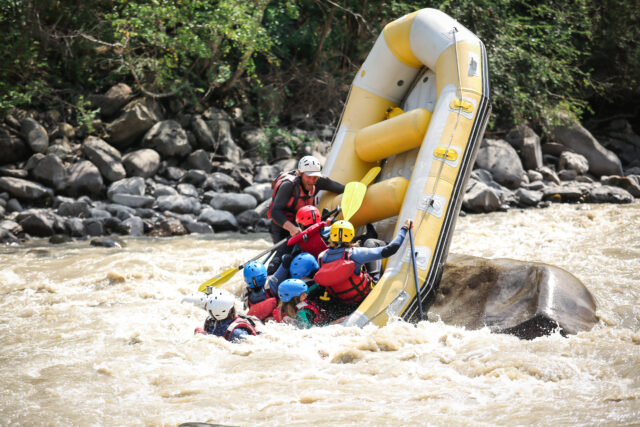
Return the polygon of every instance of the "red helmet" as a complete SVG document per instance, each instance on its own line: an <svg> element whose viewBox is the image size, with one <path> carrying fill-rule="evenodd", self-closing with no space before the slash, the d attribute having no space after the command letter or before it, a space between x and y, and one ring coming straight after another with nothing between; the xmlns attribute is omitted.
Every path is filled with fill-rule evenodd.
<svg viewBox="0 0 640 427"><path fill-rule="evenodd" d="M321 218L320 212L317 207L311 205L307 205L299 209L296 214L296 222L301 226L309 226L316 223L320 222Z"/></svg>

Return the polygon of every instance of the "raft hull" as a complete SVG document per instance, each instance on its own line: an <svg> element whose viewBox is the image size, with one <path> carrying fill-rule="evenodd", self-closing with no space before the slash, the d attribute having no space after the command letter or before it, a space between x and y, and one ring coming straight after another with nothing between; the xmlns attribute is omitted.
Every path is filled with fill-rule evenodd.
<svg viewBox="0 0 640 427"><path fill-rule="evenodd" d="M353 81L324 169L328 177L341 182L359 181L373 166L381 166L382 170L376 183L370 186L362 207L352 220L356 227L372 221L381 238L389 241L407 219L415 221L414 234L420 299L417 295L408 238L395 255L386 260L385 271L377 285L354 313L345 321L345 325L363 326L371 322L381 326L395 317L416 321L420 303L426 308L434 295L442 273L455 223L461 205L463 193L490 115L489 81L486 51L481 41L468 30L444 13L433 9L423 9L398 19L386 26ZM331 194L321 195L320 207L330 207L339 202ZM387 119L388 111L399 107L405 112Z"/></svg>

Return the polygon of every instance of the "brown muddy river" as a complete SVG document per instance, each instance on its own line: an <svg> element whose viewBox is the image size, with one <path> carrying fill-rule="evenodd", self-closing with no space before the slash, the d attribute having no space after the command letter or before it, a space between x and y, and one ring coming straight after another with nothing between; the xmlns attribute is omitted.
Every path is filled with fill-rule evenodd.
<svg viewBox="0 0 640 427"><path fill-rule="evenodd" d="M271 245L267 235L225 234L164 239L128 239L124 249L95 248L82 241L53 247L43 240L0 249L0 425L128 425L173 425L194 421L233 425L541 425L640 425L640 203L629 205L554 205L547 209L473 215L459 218L450 251L489 258L503 257L554 264L576 275L596 297L600 322L593 330L563 339L559 334L527 341L483 330L469 331L434 321L415 325L396 321L385 327L347 328L339 326L301 330L275 323L262 326L262 334L235 345L213 336L193 336L193 329L204 322L205 312L179 300L213 275L244 261ZM225 287L239 293L242 275L238 273Z"/></svg>

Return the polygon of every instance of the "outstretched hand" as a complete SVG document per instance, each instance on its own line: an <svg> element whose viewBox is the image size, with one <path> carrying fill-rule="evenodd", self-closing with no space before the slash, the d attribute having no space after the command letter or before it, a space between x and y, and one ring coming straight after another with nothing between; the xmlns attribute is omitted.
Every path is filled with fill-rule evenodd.
<svg viewBox="0 0 640 427"><path fill-rule="evenodd" d="M406 219L404 225L404 227L408 229L409 230L413 228L413 220L409 219Z"/></svg>

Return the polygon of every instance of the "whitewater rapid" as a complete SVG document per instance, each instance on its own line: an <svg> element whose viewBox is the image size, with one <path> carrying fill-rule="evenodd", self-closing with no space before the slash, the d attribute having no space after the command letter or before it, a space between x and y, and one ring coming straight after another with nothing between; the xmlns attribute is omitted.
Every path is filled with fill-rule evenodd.
<svg viewBox="0 0 640 427"><path fill-rule="evenodd" d="M193 336L193 329L203 323L206 312L179 301L213 275L241 263L271 245L267 235L222 234L173 238L127 238L125 249L99 248L80 242L52 246L42 239L0 249L0 425L175 425L191 421L236 425L639 425L640 412L640 203L629 205L553 205L546 209L532 209L459 217L450 252L490 258L507 258L548 263L565 269L581 280L597 299L599 323L593 330L564 338L558 334L527 341L483 330L471 331L437 322L422 322L416 325L396 321L385 327L346 328L339 326L301 330L270 323L261 328L262 334L235 345L213 336ZM224 287L239 294L242 277L239 273Z"/></svg>

